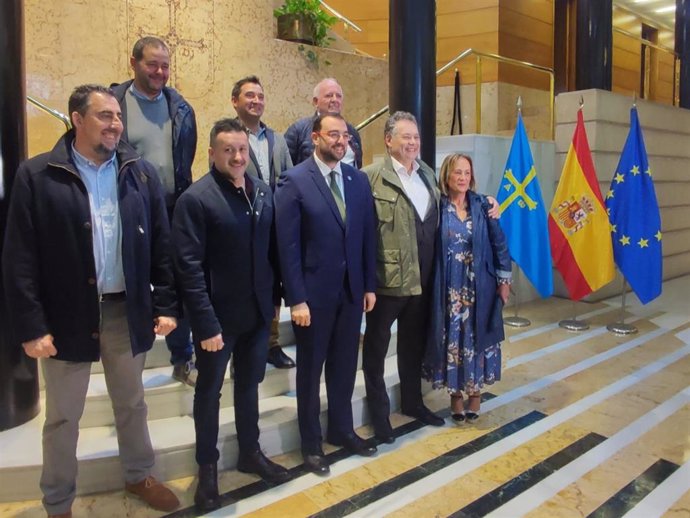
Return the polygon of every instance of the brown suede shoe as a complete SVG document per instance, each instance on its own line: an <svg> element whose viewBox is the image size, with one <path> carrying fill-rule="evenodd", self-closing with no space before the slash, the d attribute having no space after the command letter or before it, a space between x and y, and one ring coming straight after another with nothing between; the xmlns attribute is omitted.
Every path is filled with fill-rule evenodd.
<svg viewBox="0 0 690 518"><path fill-rule="evenodd" d="M56 514L52 515L48 515L48 518L72 518L72 514L71 510L64 513Z"/></svg>
<svg viewBox="0 0 690 518"><path fill-rule="evenodd" d="M125 486L126 491L137 496L147 503L151 507L155 509L167 512L171 512L179 507L180 503L178 499L173 492L164 485L158 481L153 476L149 476L138 483L131 484L127 483Z"/></svg>

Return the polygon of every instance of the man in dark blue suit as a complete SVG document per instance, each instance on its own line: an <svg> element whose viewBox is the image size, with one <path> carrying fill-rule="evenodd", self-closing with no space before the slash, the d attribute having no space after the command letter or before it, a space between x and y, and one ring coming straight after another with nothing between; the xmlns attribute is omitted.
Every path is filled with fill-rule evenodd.
<svg viewBox="0 0 690 518"><path fill-rule="evenodd" d="M362 311L369 312L375 304L375 233L372 196L366 175L342 162L350 137L345 120L338 114L323 114L315 119L311 136L315 148L313 156L282 175L275 191L276 222L279 253L286 304L290 306L297 347L297 390L298 416L305 467L318 474L329 474L329 468L321 447L322 437L320 423L320 379L324 364L328 404L328 443L344 447L350 453L371 456L377 450L354 433L351 401L355 379Z"/></svg>
<svg viewBox="0 0 690 518"><path fill-rule="evenodd" d="M264 377L270 324L280 300L278 265L275 258L274 213L270 186L246 173L249 156L249 143L247 133L239 120L225 119L217 122L211 130L209 156L212 163L211 171L183 193L176 205L173 218L173 237L178 278L194 335L198 373L193 408L196 436L196 460L199 466L199 481L194 499L201 512L210 510L220 505L217 482L219 403L227 366L232 354L235 369L234 388L235 421L239 450L238 471L257 474L267 481L280 482L287 479L287 470L269 460L259 448L259 430L258 385Z"/></svg>

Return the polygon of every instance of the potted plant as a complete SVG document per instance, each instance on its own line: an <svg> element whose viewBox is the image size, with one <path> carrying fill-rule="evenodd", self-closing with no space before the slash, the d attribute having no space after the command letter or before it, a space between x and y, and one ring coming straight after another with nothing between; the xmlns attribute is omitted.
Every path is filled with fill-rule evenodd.
<svg viewBox="0 0 690 518"><path fill-rule="evenodd" d="M336 22L337 18L330 16L321 9L319 0L284 0L283 5L274 11L274 15L277 19L278 33L278 38L290 41L294 41L324 47L328 45L332 39L328 35L329 28Z"/></svg>

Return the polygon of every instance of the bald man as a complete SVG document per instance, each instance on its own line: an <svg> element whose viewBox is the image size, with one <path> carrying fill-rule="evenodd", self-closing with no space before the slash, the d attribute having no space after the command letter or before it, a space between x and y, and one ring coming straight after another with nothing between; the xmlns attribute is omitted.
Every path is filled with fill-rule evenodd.
<svg viewBox="0 0 690 518"><path fill-rule="evenodd" d="M344 96L342 88L334 78L325 78L314 87L312 103L316 111L313 115L299 119L288 128L285 134L285 139L288 146L293 164L297 165L312 156L314 152L314 146L311 135L314 122L319 115L327 113L342 114ZM358 169L362 167L362 149L361 138L357 131L351 124L346 122L348 132L351 137L349 144L342 162Z"/></svg>

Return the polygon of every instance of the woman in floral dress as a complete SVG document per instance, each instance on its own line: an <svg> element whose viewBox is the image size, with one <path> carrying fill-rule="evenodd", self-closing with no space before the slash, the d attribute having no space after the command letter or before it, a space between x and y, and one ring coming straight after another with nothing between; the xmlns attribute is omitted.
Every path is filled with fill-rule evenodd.
<svg viewBox="0 0 690 518"><path fill-rule="evenodd" d="M471 158L460 154L454 154L447 157L442 164L439 183L442 194L440 231L432 302L433 306L430 330L430 342L427 348L424 372L435 388L446 387L450 393L452 418L456 421L475 420L479 416L481 388L501 379L501 356L500 341L504 339L502 315L503 304L508 300L511 278L511 262L505 238L498 221L487 216L489 205L485 197L474 192L475 179ZM465 412L463 393L468 396L467 407Z"/></svg>

